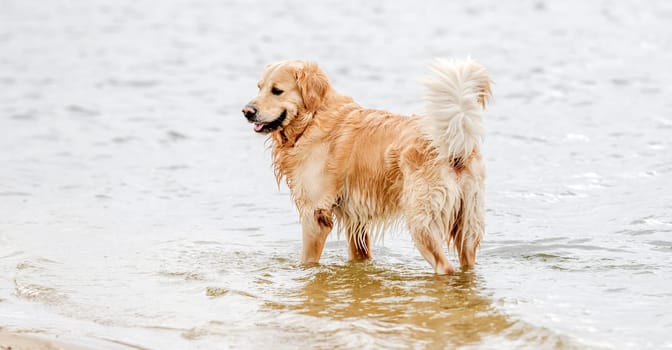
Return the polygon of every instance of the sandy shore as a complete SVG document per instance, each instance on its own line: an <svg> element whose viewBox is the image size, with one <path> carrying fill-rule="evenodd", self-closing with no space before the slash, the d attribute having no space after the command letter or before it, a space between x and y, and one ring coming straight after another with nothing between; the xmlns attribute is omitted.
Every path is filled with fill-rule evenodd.
<svg viewBox="0 0 672 350"><path fill-rule="evenodd" d="M0 350L82 350L87 349L82 347L64 343L57 341L39 338L34 336L11 332L6 330L0 329Z"/></svg>

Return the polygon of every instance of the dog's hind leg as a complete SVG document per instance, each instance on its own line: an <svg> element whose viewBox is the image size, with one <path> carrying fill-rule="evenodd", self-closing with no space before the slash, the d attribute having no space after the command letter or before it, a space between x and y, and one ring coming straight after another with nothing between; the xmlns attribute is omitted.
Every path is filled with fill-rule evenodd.
<svg viewBox="0 0 672 350"><path fill-rule="evenodd" d="M441 181L441 174L418 173L408 177L404 187L402 199L404 215L409 229L415 244L422 255L432 266L437 274L450 274L454 272L454 268L445 256L443 246L444 242L450 234L451 223L454 217L455 203L459 198L459 189L456 184Z"/></svg>
<svg viewBox="0 0 672 350"><path fill-rule="evenodd" d="M479 245L484 232L484 217L483 192L476 186L463 186L463 196L458 214L452 228L450 237L448 239L448 245L450 248L450 240L452 239L456 252L460 260L461 267L466 268L474 267L476 257L476 251Z"/></svg>
<svg viewBox="0 0 672 350"><path fill-rule="evenodd" d="M315 263L319 262L326 240L333 227L333 215L330 210L322 209L317 209L312 212L302 215L301 220L303 235L303 250L301 259L303 263Z"/></svg>
<svg viewBox="0 0 672 350"><path fill-rule="evenodd" d="M462 195L461 199L457 204L457 214L453 223L448 240L448 247L450 247L450 240L452 239L457 255L460 259L460 266L467 268L473 267L476 262L476 252L485 231L485 227L483 177L484 170L480 167L476 166L471 169L471 175L463 178L460 185Z"/></svg>
<svg viewBox="0 0 672 350"><path fill-rule="evenodd" d="M452 274L455 270L446 257L443 251L443 243L446 235L442 231L443 224L440 215L435 217L435 213L430 210L424 211L417 211L418 206L416 209L406 213L406 221L414 242L421 254L430 264L434 269L437 274Z"/></svg>
<svg viewBox="0 0 672 350"><path fill-rule="evenodd" d="M455 270L444 254L443 249L443 240L441 235L434 232L424 225L419 225L412 223L409 226L414 242L421 254L432 266L437 274L452 274Z"/></svg>
<svg viewBox="0 0 672 350"><path fill-rule="evenodd" d="M347 225L346 230L346 238L348 242L349 254L350 259L357 261L371 259L370 236L365 227L356 224L354 225Z"/></svg>

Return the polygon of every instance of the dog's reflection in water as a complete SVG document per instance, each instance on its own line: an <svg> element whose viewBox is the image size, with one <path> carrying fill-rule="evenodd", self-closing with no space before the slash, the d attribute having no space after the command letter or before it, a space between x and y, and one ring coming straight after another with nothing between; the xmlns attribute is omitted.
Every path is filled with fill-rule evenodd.
<svg viewBox="0 0 672 350"><path fill-rule="evenodd" d="M393 269L381 269L371 262L352 262L344 265L314 267L309 270L316 271L300 278L301 288L290 293L290 302L280 307L316 318L314 332L333 345L351 346L365 344L387 347L411 347L419 345L431 348L452 347L480 343L484 337L502 337L511 329L513 324L506 315L492 306L492 302L485 295L478 276L474 271L458 272L449 276L419 274L415 271L403 273L405 267L401 264Z"/></svg>

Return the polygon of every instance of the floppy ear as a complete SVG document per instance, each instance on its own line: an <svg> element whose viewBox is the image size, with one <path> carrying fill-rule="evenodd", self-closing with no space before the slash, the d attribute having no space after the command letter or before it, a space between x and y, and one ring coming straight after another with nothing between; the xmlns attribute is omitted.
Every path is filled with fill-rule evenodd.
<svg viewBox="0 0 672 350"><path fill-rule="evenodd" d="M329 81L325 73L320 69L316 63L311 62L307 62L297 71L296 76L297 85L302 96L306 109L312 112L317 110L322 103L329 89Z"/></svg>

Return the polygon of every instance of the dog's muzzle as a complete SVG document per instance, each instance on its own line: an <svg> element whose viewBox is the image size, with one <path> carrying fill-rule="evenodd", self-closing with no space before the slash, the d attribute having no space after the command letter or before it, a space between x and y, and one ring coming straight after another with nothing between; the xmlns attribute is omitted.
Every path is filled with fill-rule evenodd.
<svg viewBox="0 0 672 350"><path fill-rule="evenodd" d="M254 106L246 105L242 110L242 112L248 121L252 122L256 121L256 119L258 111Z"/></svg>
<svg viewBox="0 0 672 350"><path fill-rule="evenodd" d="M254 131L258 133L266 133L271 132L275 130L281 126L287 116L287 111L285 110L274 120L270 122L263 122L259 121L259 113L257 108L251 105L246 105L241 111L249 122L254 124Z"/></svg>

